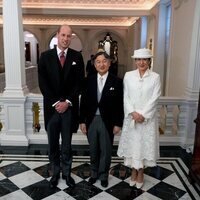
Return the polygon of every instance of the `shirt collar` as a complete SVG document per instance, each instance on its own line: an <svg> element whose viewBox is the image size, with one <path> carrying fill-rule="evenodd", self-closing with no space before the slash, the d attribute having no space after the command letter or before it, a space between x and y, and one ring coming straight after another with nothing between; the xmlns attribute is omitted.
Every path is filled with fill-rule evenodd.
<svg viewBox="0 0 200 200"><path fill-rule="evenodd" d="M108 76L108 72L106 72L102 77L99 73L97 74L98 78L99 81L99 78L103 77L102 78L104 79L102 80L106 80Z"/></svg>
<svg viewBox="0 0 200 200"><path fill-rule="evenodd" d="M63 51L57 47L59 46L57 46L56 48L57 50L57 54L59 58L61 52ZM64 50L66 56L68 49L68 48Z"/></svg>

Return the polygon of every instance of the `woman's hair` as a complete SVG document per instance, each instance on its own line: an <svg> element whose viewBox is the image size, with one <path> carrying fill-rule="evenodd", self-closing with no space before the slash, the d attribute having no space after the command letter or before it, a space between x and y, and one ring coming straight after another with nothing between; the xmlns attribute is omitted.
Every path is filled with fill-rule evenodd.
<svg viewBox="0 0 200 200"><path fill-rule="evenodd" d="M153 59L149 58L149 69L151 69L151 66L152 60Z"/></svg>
<svg viewBox="0 0 200 200"><path fill-rule="evenodd" d="M152 59L150 58L135 58L135 61L139 59L147 59L149 62L149 69L151 69L151 65Z"/></svg>

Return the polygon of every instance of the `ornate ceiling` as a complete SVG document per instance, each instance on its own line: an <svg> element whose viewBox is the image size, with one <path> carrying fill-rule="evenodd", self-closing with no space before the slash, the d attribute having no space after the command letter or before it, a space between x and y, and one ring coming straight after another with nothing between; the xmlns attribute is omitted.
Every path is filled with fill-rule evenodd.
<svg viewBox="0 0 200 200"><path fill-rule="evenodd" d="M149 15L151 9L154 5L161 0L22 0L23 24L48 25L52 25L66 23L70 25L97 26L129 26L135 22L140 16ZM0 6L2 9L2 0L0 0Z"/></svg>

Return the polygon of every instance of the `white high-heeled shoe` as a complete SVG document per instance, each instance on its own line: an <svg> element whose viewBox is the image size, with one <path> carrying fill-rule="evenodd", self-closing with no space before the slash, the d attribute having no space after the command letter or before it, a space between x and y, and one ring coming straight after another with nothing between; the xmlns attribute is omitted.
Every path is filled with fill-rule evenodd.
<svg viewBox="0 0 200 200"><path fill-rule="evenodd" d="M130 187L131 187L135 186L136 182L137 181L132 181L131 179L129 183Z"/></svg>
<svg viewBox="0 0 200 200"><path fill-rule="evenodd" d="M136 183L136 187L137 189L141 189L144 183L145 182L138 183L137 181Z"/></svg>

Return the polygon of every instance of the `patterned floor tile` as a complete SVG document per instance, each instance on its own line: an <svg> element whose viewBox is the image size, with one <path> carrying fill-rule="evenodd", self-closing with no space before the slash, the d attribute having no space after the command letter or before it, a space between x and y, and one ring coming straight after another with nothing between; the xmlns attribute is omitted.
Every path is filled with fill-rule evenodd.
<svg viewBox="0 0 200 200"><path fill-rule="evenodd" d="M83 179L88 179L86 178L90 177L90 165L87 163L85 163L80 165L76 167L75 166L72 170L72 174L73 173L82 178Z"/></svg>
<svg viewBox="0 0 200 200"><path fill-rule="evenodd" d="M164 179L173 173L174 173L174 172L165 168L158 166L154 167L150 167L145 169L144 172L146 174L155 178L159 180L163 180Z"/></svg>
<svg viewBox="0 0 200 200"><path fill-rule="evenodd" d="M177 187L178 188L185 191L185 189L181 181L180 181L175 173L172 174L162 181L164 182Z"/></svg>
<svg viewBox="0 0 200 200"><path fill-rule="evenodd" d="M23 188L29 185L31 185L44 179L44 178L33 171L31 170L24 172L14 176L10 177L9 180L10 180L16 185L20 188Z"/></svg>
<svg viewBox="0 0 200 200"><path fill-rule="evenodd" d="M31 169L33 169L48 165L49 162L39 162L41 161L36 162L24 161L22 161L22 163Z"/></svg>
<svg viewBox="0 0 200 200"><path fill-rule="evenodd" d="M39 200L49 196L61 190L59 188L51 189L49 187L49 181L45 180L43 180L41 181L36 183L28 186L24 188L22 188L23 191L34 200Z"/></svg>
<svg viewBox="0 0 200 200"><path fill-rule="evenodd" d="M60 191L58 192L53 194L43 199L44 200L75 200L75 199L65 192L64 191Z"/></svg>
<svg viewBox="0 0 200 200"><path fill-rule="evenodd" d="M94 185L102 190L105 190L119 183L120 181L121 183L121 180L114 176L110 175L109 174L108 181L108 187L106 187L106 188L101 186L101 182L102 181L98 180L97 181Z"/></svg>
<svg viewBox="0 0 200 200"><path fill-rule="evenodd" d="M164 200L174 199L178 199L183 196L186 192L166 183L162 182L159 183L150 189L148 190L148 194L149 193Z"/></svg>
<svg viewBox="0 0 200 200"><path fill-rule="evenodd" d="M0 168L0 172L6 176L6 177L10 177L17 174L24 172L29 170L31 168L29 168L22 163L20 162L14 162L16 163L9 164Z"/></svg>
<svg viewBox="0 0 200 200"><path fill-rule="evenodd" d="M83 180L84 181L77 183L79 184L76 184L75 188L68 188L64 190L64 191L77 200L88 200L88 199L93 197L101 192L102 192L102 190L98 188L93 185L89 184L87 181Z"/></svg>
<svg viewBox="0 0 200 200"><path fill-rule="evenodd" d="M115 197L118 199L123 200L132 200L141 195L143 192L142 190L138 190L138 189L134 187L130 187L129 184L123 181L110 188L106 190L106 192Z"/></svg>
<svg viewBox="0 0 200 200"><path fill-rule="evenodd" d="M110 173L112 175L122 180L124 180L129 177L131 176L131 169L127 167L120 163L111 168Z"/></svg>
<svg viewBox="0 0 200 200"><path fill-rule="evenodd" d="M17 191L10 193L2 197L0 197L0 200L32 200L32 198L30 197L25 193L21 190L17 190Z"/></svg>
<svg viewBox="0 0 200 200"><path fill-rule="evenodd" d="M159 198L146 192L144 192L144 193L140 195L140 196L135 198L135 200L163 200Z"/></svg>
<svg viewBox="0 0 200 200"><path fill-rule="evenodd" d="M8 179L7 178L0 181L0 197L6 195L19 189L17 186Z"/></svg>
<svg viewBox="0 0 200 200"><path fill-rule="evenodd" d="M118 200L118 199L111 195L105 192L102 192L100 193L95 196L89 199L92 200Z"/></svg>
<svg viewBox="0 0 200 200"><path fill-rule="evenodd" d="M130 187L129 182L131 174L131 168L127 167L123 165L123 160L117 157L113 157L108 179L109 183L107 188L103 188L99 180L93 185L89 184L88 180L90 176L90 161L88 156L76 156L73 161L71 175L74 179L76 184L74 188L69 188L64 180L60 177L58 185L55 189L49 189L49 181L52 175L51 168L47 156L20 155L8 155L10 156L3 155L0 165L0 200L14 200L18 199L23 200L41 200L39 199L48 200L98 200L134 200L132 199L141 200L157 200L164 199L195 200L200 199L199 190L188 182L188 169L184 163L180 158L160 158L157 167L149 168L145 169L144 184L142 188L138 189L135 187Z"/></svg>
<svg viewBox="0 0 200 200"><path fill-rule="evenodd" d="M47 178L52 176L52 172L51 169L50 164L46 164L44 165L43 165L34 169L34 171L42 176L42 177Z"/></svg>

